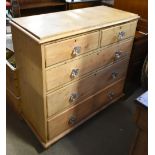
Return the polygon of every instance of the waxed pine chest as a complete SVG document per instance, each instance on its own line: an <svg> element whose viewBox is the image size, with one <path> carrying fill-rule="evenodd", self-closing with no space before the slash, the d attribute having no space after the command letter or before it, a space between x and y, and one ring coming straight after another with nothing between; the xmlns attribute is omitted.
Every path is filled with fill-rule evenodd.
<svg viewBox="0 0 155 155"><path fill-rule="evenodd" d="M71 131L103 109L117 100L123 95L124 82L125 80L131 51L137 23L139 16L131 13L103 6L96 7L46 14L27 17L16 18L11 21L14 48L15 52L17 70L19 75L19 82L21 98L21 114L45 148L47 147Z"/></svg>

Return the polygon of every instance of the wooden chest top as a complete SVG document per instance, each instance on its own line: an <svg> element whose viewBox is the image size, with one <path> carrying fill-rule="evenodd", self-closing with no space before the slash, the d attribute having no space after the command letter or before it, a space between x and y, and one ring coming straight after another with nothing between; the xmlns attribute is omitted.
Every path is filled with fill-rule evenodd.
<svg viewBox="0 0 155 155"><path fill-rule="evenodd" d="M139 16L135 14L104 6L99 6L95 7L92 7L83 9L79 9L66 11L54 13L46 14L39 15L12 19L12 24L16 25L17 26L27 33L28 33L34 37L40 43L42 43L74 35L97 29L118 24L139 18Z"/></svg>

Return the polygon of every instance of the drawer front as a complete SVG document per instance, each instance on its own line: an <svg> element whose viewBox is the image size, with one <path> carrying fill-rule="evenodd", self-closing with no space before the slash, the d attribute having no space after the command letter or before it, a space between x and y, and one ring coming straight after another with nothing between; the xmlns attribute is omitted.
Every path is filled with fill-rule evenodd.
<svg viewBox="0 0 155 155"><path fill-rule="evenodd" d="M90 97L86 100L75 106L52 118L52 119L48 121L48 127L49 139L52 139L66 131L69 130L73 129L76 126L84 119L85 119L90 115L100 109L108 103L121 96L123 89L124 84L124 80L119 80L119 81L112 85L106 88L99 93L94 96Z"/></svg>
<svg viewBox="0 0 155 155"><path fill-rule="evenodd" d="M63 110L68 107L76 104L86 98L94 94L105 87L106 86L120 79L121 78L125 77L127 69L128 63L128 61L126 60L124 60L107 67L106 68L99 71L88 77L82 79L64 87L47 95L47 106L48 116L50 116L62 111Z"/></svg>
<svg viewBox="0 0 155 155"><path fill-rule="evenodd" d="M115 62L121 59L126 56L130 57L129 56L131 51L133 40L134 39L129 39L131 40L124 41L107 48L103 49L102 50L88 55L76 60L68 62L67 64L63 64L56 67L51 68L46 71L46 75L47 91L49 91L49 90L62 85L73 80L78 78L85 74L86 74L99 68Z"/></svg>
<svg viewBox="0 0 155 155"><path fill-rule="evenodd" d="M99 45L99 31L95 31L97 32L94 32L80 36L70 39L69 39L62 41L54 43L47 45L45 45L45 57L46 65L47 67L54 64L61 62L68 59L74 58L81 54L85 53L89 51L97 49Z"/></svg>
<svg viewBox="0 0 155 155"><path fill-rule="evenodd" d="M101 47L118 42L125 39L130 37L134 37L137 23L137 21L132 22L128 23L113 27L102 30L102 36L101 43Z"/></svg>

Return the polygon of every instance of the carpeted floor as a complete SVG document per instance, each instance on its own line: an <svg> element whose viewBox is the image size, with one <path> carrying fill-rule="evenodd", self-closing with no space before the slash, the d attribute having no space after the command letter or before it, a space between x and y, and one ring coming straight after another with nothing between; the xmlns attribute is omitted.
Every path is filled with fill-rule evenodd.
<svg viewBox="0 0 155 155"><path fill-rule="evenodd" d="M66 136L50 147L45 151L29 128L27 126L24 121L19 120L16 114L12 110L8 105L7 107L7 117L6 128L7 136L6 134L7 145L6 143L7 149L7 155L67 155L128 155L129 151L135 135L136 127L133 121L133 117L135 108L134 100L144 91L140 89L135 90L130 96L120 100L107 108L85 123Z"/></svg>

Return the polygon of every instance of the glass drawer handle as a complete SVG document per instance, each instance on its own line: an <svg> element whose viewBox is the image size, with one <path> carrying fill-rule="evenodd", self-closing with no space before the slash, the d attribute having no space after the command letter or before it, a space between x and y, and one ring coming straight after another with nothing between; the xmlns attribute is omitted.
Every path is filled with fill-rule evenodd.
<svg viewBox="0 0 155 155"><path fill-rule="evenodd" d="M79 73L79 69L73 69L70 76L72 79L77 77Z"/></svg>
<svg viewBox="0 0 155 155"><path fill-rule="evenodd" d="M75 57L79 55L81 51L81 47L79 46L75 46L77 47L74 47L72 54L73 57Z"/></svg>
<svg viewBox="0 0 155 155"><path fill-rule="evenodd" d="M126 32L122 31L118 33L118 39L120 40L124 39L125 35L125 33Z"/></svg>
<svg viewBox="0 0 155 155"><path fill-rule="evenodd" d="M111 74L113 79L117 78L118 74L118 72L114 72Z"/></svg>
<svg viewBox="0 0 155 155"><path fill-rule="evenodd" d="M116 53L115 51L115 60L117 60L121 58L121 54L122 52L121 51L117 51Z"/></svg>
<svg viewBox="0 0 155 155"><path fill-rule="evenodd" d="M113 93L115 92L109 92L108 95L109 99L111 99L112 100L115 94Z"/></svg>
<svg viewBox="0 0 155 155"><path fill-rule="evenodd" d="M75 93L71 94L69 101L72 103L76 101L78 99L79 95L78 93Z"/></svg>
<svg viewBox="0 0 155 155"><path fill-rule="evenodd" d="M69 119L68 123L69 125L73 125L76 124L77 120L76 116L71 116Z"/></svg>

